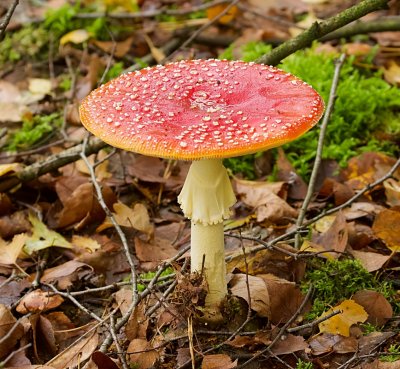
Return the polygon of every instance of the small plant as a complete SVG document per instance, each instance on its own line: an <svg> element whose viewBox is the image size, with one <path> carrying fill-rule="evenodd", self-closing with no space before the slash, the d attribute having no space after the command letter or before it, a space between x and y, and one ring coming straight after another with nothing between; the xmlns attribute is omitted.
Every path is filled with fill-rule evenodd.
<svg viewBox="0 0 400 369"><path fill-rule="evenodd" d="M400 344L393 344L388 348L387 353L389 354L380 356L379 360L385 362L394 362L398 360L400 360Z"/></svg>
<svg viewBox="0 0 400 369"><path fill-rule="evenodd" d="M363 323L365 324L360 324L360 326L363 331L365 335L367 335L371 333L379 331L378 327L370 323Z"/></svg>
<svg viewBox="0 0 400 369"><path fill-rule="evenodd" d="M314 367L312 363L310 362L302 361L304 360L299 359L296 364L296 369L313 369Z"/></svg>
<svg viewBox="0 0 400 369"><path fill-rule="evenodd" d="M342 300L350 298L356 291L367 289L381 292L384 296L390 300L394 294L394 290L390 283L377 280L374 275L368 272L359 261L350 259L338 260L329 260L325 262L319 259L312 260L311 268L307 271L301 287L304 291L308 290L310 283L314 288L314 298L312 310L307 314L307 319L312 320L318 317L330 306L332 306Z"/></svg>
<svg viewBox="0 0 400 369"><path fill-rule="evenodd" d="M154 272L141 273L139 276L139 281L151 280L156 274L156 272L152 271ZM162 277L173 276L174 274L174 270L172 267L168 267L160 274L160 278ZM139 292L143 292L145 290L146 286L144 283L138 283L137 286L137 288Z"/></svg>
<svg viewBox="0 0 400 369"><path fill-rule="evenodd" d="M18 131L11 135L7 149L10 151L25 150L29 148L33 145L37 143L47 135L49 135L53 132L55 127L59 127L61 124L61 117L59 113L52 113L54 114L40 116L40 115L35 116L31 118L24 118L22 126Z"/></svg>

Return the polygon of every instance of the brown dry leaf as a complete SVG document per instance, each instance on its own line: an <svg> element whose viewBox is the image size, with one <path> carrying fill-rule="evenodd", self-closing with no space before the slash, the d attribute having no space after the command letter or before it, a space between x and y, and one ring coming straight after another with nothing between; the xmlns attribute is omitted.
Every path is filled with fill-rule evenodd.
<svg viewBox="0 0 400 369"><path fill-rule="evenodd" d="M146 306L147 302L143 299L135 308L132 313L129 319L125 328L125 333L128 340L132 340L136 338L141 338L145 339L146 337L147 329L150 323L149 319L145 314Z"/></svg>
<svg viewBox="0 0 400 369"><path fill-rule="evenodd" d="M158 359L159 359L159 355L157 351L153 349L151 345L147 340L138 338L131 341L127 349L128 358L128 362L135 366L139 369L147 369L153 366Z"/></svg>
<svg viewBox="0 0 400 369"><path fill-rule="evenodd" d="M303 337L290 334L288 334L284 340L278 340L271 350L275 355L284 355L293 353L297 351L302 351L307 349L308 345Z"/></svg>
<svg viewBox="0 0 400 369"><path fill-rule="evenodd" d="M65 263L52 268L46 269L43 274L40 280L43 283L50 283L57 282L58 289L64 290L71 286L73 282L82 278L93 271L93 269L90 265L74 260L72 260Z"/></svg>
<svg viewBox="0 0 400 369"><path fill-rule="evenodd" d="M229 356L225 354L216 354L212 355L205 355L203 359L201 369L229 369L237 367L237 359L233 362Z"/></svg>
<svg viewBox="0 0 400 369"><path fill-rule="evenodd" d="M390 178L383 183L385 190L386 199L386 203L391 206L400 206L400 182L392 178Z"/></svg>
<svg viewBox="0 0 400 369"><path fill-rule="evenodd" d="M40 289L37 289L23 296L23 297L17 306L16 311L22 314L26 314L29 312L44 312L55 308L61 305L64 300L61 296L48 292L46 292Z"/></svg>
<svg viewBox="0 0 400 369"><path fill-rule="evenodd" d="M286 323L296 312L300 306L304 298L304 296L294 282L290 282L284 279L279 278L271 274L264 275L257 275L266 283L270 299L271 322L274 324Z"/></svg>
<svg viewBox="0 0 400 369"><path fill-rule="evenodd" d="M24 330L23 326L19 323L17 323L17 326L7 339L3 339L9 331L13 328L17 321L15 318L5 305L0 304L0 337L2 338L0 341L0 360L12 352L14 347L18 341L24 334Z"/></svg>
<svg viewBox="0 0 400 369"><path fill-rule="evenodd" d="M379 346L390 338L394 336L396 334L393 332L371 332L370 334L363 336L359 338L359 355L366 355L371 353L375 348Z"/></svg>
<svg viewBox="0 0 400 369"><path fill-rule="evenodd" d="M109 155L105 150L100 150L96 156L96 161L103 161L95 167L95 175L97 180L100 181L112 177L112 174L108 171L109 161L104 159ZM85 174L90 175L90 171L85 162L82 159L75 162L75 166L77 170L81 173ZM95 161L95 157L93 155L88 158L89 163L94 166Z"/></svg>
<svg viewBox="0 0 400 369"><path fill-rule="evenodd" d="M342 176L347 180L346 182L353 190L359 190L363 188L367 185L373 182L387 173L395 162L395 159L384 154L373 152L366 152L349 160L347 168L342 172ZM399 171L395 172L399 174Z"/></svg>
<svg viewBox="0 0 400 369"><path fill-rule="evenodd" d="M399 360L392 362L383 362L377 359L373 360L375 361L369 363L365 363L361 366L359 367L362 369L400 369L400 360Z"/></svg>
<svg viewBox="0 0 400 369"><path fill-rule="evenodd" d="M339 334L348 338L350 334L350 327L354 324L360 322L364 322L368 319L368 315L362 306L358 304L352 300L345 300L340 304L330 309L326 312L321 315L321 318L331 313L336 310L342 311L341 313L334 316L320 323L319 326L320 332L323 333Z"/></svg>
<svg viewBox="0 0 400 369"><path fill-rule="evenodd" d="M136 203L133 208L130 207L120 202L118 202L113 205L114 213L114 217L117 223L121 226L127 227L131 227L148 235L149 236L153 234L154 230L154 226L151 224L149 215L147 209L144 205L140 203ZM107 219L97 229L98 233L112 226L111 220Z"/></svg>
<svg viewBox="0 0 400 369"><path fill-rule="evenodd" d="M137 258L141 261L146 262L156 262L166 260L176 255L177 251L172 245L170 241L158 237L148 242L143 241L139 237L135 237L135 250Z"/></svg>
<svg viewBox="0 0 400 369"><path fill-rule="evenodd" d="M9 367L6 369L56 369L56 368L52 366L42 365L26 365L22 366L15 366Z"/></svg>
<svg viewBox="0 0 400 369"><path fill-rule="evenodd" d="M368 315L368 319L367 322L372 324L375 326L381 326L385 324L393 315L393 310L390 303L387 300L382 294L376 291L368 290L360 290L353 295L352 299L359 305L363 306Z"/></svg>
<svg viewBox="0 0 400 369"><path fill-rule="evenodd" d="M16 261L20 254L24 246L26 241L29 237L25 234L15 235L10 243L6 243L3 239L0 238L0 264L11 265L16 263Z"/></svg>
<svg viewBox="0 0 400 369"><path fill-rule="evenodd" d="M165 53L160 49L156 47L150 37L145 33L144 32L143 36L148 46L153 57L157 63L161 63L166 57Z"/></svg>
<svg viewBox="0 0 400 369"><path fill-rule="evenodd" d="M217 21L222 24L227 24L234 20L238 13L239 13L239 9L235 6L233 6L221 17ZM217 16L222 12L223 12L228 5L224 4L220 4L207 8L206 12L207 16L208 19L211 20Z"/></svg>
<svg viewBox="0 0 400 369"><path fill-rule="evenodd" d="M356 352L358 347L357 343L357 339L353 337L344 337L340 335L337 335L326 333L316 335L309 340L309 344L311 351L313 355L319 355L326 354L332 352L345 353L352 352Z"/></svg>
<svg viewBox="0 0 400 369"><path fill-rule="evenodd" d="M348 234L347 225L345 217L341 211L336 215L335 219L327 231L319 235L313 234L312 241L317 244L322 246L326 250L333 250L337 253L329 253L333 258L337 258L341 255L339 254L344 252L346 248L348 239Z"/></svg>
<svg viewBox="0 0 400 369"><path fill-rule="evenodd" d="M366 56L371 53L372 46L366 43L356 42L354 43L347 43L343 45L343 50L347 55L362 56Z"/></svg>
<svg viewBox="0 0 400 369"><path fill-rule="evenodd" d="M83 236L73 235L71 242L73 246L75 253L79 255L85 253L85 252L92 253L93 253L100 249L101 247L100 243L96 240L90 237Z"/></svg>
<svg viewBox="0 0 400 369"><path fill-rule="evenodd" d="M56 369L66 369L73 368L77 366L82 362L89 358L96 349L99 342L99 335L94 331L90 334L89 334L84 338L76 341L76 343L62 352L46 363L48 365L50 365Z"/></svg>
<svg viewBox="0 0 400 369"><path fill-rule="evenodd" d="M384 241L385 245L393 252L400 252L400 212L391 210L389 209L385 209L377 215L374 221L372 228L373 231L376 236L377 237Z"/></svg>
<svg viewBox="0 0 400 369"><path fill-rule="evenodd" d="M87 224L103 220L105 215L95 195L93 185L90 183L84 183L75 189L67 200L65 201L63 210L59 213L58 227L62 228L67 227L79 222L75 228L80 228ZM110 187L103 185L102 188L102 193L105 203L109 208L116 201L116 197Z"/></svg>
<svg viewBox="0 0 400 369"><path fill-rule="evenodd" d="M8 81L0 80L0 112L1 110L0 122L20 122L24 113L27 111L26 105L22 103L22 96L21 92L16 85ZM4 165L0 165L0 167Z"/></svg>
<svg viewBox="0 0 400 369"><path fill-rule="evenodd" d="M20 298L23 291L31 286L31 281L28 280L28 278L16 280L9 280L5 277L0 276L0 304L3 304L9 307L17 302Z"/></svg>
<svg viewBox="0 0 400 369"><path fill-rule="evenodd" d="M109 54L113 53L114 56L118 58L123 58L129 51L131 47L134 40L133 36L128 38L122 41L115 42L109 41L104 41L94 40L94 39L90 41L92 43L102 50Z"/></svg>
<svg viewBox="0 0 400 369"><path fill-rule="evenodd" d="M132 288L122 288L119 290L114 294L115 300L120 310L122 315L125 315L129 310L132 300Z"/></svg>
<svg viewBox="0 0 400 369"><path fill-rule="evenodd" d="M96 364L99 369L119 369L119 366L108 356L100 351L96 351L91 355L91 360Z"/></svg>
<svg viewBox="0 0 400 369"><path fill-rule="evenodd" d="M347 220L353 220L364 217L370 215L376 215L380 212L386 208L374 203L362 202L356 202L351 205L350 208L344 209L343 212L344 213Z"/></svg>
<svg viewBox="0 0 400 369"><path fill-rule="evenodd" d="M250 275L246 276L245 274L234 274L230 282L232 295L234 295L243 298L251 307L251 309L257 312L259 316L271 318L271 308L270 299L268 291L266 284L262 278ZM247 284L250 290L250 302L249 300L249 296Z"/></svg>
<svg viewBox="0 0 400 369"><path fill-rule="evenodd" d="M400 66L397 62L393 60L389 60L388 65L388 66L383 68L384 72L384 77L387 82L395 86L396 86L400 85Z"/></svg>
<svg viewBox="0 0 400 369"><path fill-rule="evenodd" d="M296 173L295 169L286 156L282 148L278 148L278 156L277 160L276 165L278 169L277 177L279 181L283 181L289 184L288 195L289 198L297 200L303 200L307 194L307 190L308 186L300 176Z"/></svg>
<svg viewBox="0 0 400 369"><path fill-rule="evenodd" d="M384 255L374 252L369 252L353 250L350 250L350 252L356 259L360 261L364 268L369 272L373 272L380 269L390 258L390 255Z"/></svg>

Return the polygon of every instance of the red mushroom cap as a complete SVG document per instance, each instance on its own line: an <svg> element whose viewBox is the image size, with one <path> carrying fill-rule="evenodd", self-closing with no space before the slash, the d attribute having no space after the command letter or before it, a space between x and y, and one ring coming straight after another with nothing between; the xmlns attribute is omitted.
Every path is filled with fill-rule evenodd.
<svg viewBox="0 0 400 369"><path fill-rule="evenodd" d="M270 66L238 61L214 60L194 60L173 63L163 66L158 66L123 75L98 88L85 98L80 108L80 114L83 125L96 136L113 146L151 156L190 160L231 157L247 154L277 146L293 140L304 133L317 123L323 113L324 105L322 99L312 87L290 74Z"/></svg>

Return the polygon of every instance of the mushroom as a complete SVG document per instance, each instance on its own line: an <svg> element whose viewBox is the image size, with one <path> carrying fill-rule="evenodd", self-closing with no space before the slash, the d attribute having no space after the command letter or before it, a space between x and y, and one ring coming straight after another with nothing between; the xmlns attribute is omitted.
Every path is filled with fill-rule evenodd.
<svg viewBox="0 0 400 369"><path fill-rule="evenodd" d="M324 105L322 99L312 87L290 74L270 66L239 61L213 60L191 60L147 68L121 76L98 88L85 98L80 107L81 121L87 129L110 145L150 156L193 161L178 200L185 216L191 219L191 271L204 272L208 285L206 307L217 308L227 294L223 223L231 215L230 208L237 202L227 173L221 159L252 153L281 145L297 138L317 123L323 113Z"/></svg>

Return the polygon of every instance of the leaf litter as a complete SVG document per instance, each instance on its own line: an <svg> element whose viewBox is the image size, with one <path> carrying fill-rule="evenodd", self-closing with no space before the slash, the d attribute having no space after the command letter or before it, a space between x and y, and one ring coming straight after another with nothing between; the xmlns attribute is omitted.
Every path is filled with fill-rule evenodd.
<svg viewBox="0 0 400 369"><path fill-rule="evenodd" d="M134 294L131 286L130 267L122 244L109 217L103 211L86 164L80 159L0 194L0 367L27 368L165 368L195 365L205 369L236 368L253 356L259 365L301 367L295 362L306 359L320 367L337 367L338 362L346 363L351 355L374 355L353 363L362 368L397 368L400 361L382 362L378 356L398 341L398 320L400 297L398 292L400 171L343 208L314 222L306 230L300 251L293 248L289 239L260 250L260 241L267 243L292 230L308 186L289 160L291 153L279 148L277 155L265 155L254 162L264 166L254 180L248 180L235 173L233 181L239 201L234 210L234 217L224 229L238 238L226 237L229 295L223 312L225 323L205 324L204 300L207 288L201 275L189 275L187 249L190 240L189 229L175 201L190 164L103 149L88 159L101 186L102 198L126 236L138 275L139 302L132 308ZM0 75L1 122L14 129L33 116L60 110L60 101L65 101L64 126L50 125L56 135L40 138L27 156L14 153L0 156L0 184L11 179L32 163L40 163L52 153L59 153L85 137L76 112L79 101L98 84L114 77L141 58L149 56L158 62L171 52L162 48L173 35L168 29L193 24L183 15L167 23L162 17L141 19L143 26L109 40L99 22L89 30L74 14L65 23L71 25L54 41L52 52L43 64L50 65L50 75L27 58ZM336 13L342 5L321 1L252 1L247 5L254 12L235 7L203 34L217 40L219 35L234 40L232 55L240 55L240 46L247 42L289 38L302 27L299 17L308 22ZM361 190L386 174L395 162L394 158L381 152L368 151L349 160L346 169L326 160L317 182L317 190L307 212L307 219L349 201ZM312 261L341 260L354 258L383 285L380 290L356 289L351 295L322 306L319 319L310 320L308 314L313 306L312 287L306 280L306 271L315 267ZM153 0L131 1L108 0L104 2L82 2L86 6L117 13L156 10L166 2ZM344 50L360 64L372 49L370 44L349 43ZM391 59L382 68L384 78L392 85L398 84L398 61ZM217 5L200 14L199 23L203 25L224 9L226 5ZM218 50L212 46L204 46L195 52L196 57L215 57ZM390 34L374 34L382 45L397 45ZM41 5L27 5L26 10L46 17ZM57 0L51 7L66 6L71 14L76 11L67 2ZM185 10L199 5L194 1L177 4ZM0 144L4 149L11 135L1 133ZM184 58L191 56L181 49L175 57ZM127 316L125 323L118 328L119 318ZM104 346L104 340L112 333L111 342ZM277 162L276 173L268 172ZM325 44L331 50L337 51L335 45ZM22 75L21 65L30 67ZM58 21L67 16L59 12ZM256 13L268 17L261 20Z"/></svg>

